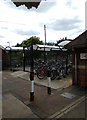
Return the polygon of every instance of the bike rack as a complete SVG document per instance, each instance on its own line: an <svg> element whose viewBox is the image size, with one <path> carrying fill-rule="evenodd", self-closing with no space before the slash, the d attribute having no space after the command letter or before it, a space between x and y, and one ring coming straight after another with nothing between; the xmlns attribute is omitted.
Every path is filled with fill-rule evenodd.
<svg viewBox="0 0 87 120"><path fill-rule="evenodd" d="M67 49L61 48L59 46L55 46L41 45L31 45L26 48L30 51L30 74L31 86L30 97L30 101L34 101L34 60L33 56L34 52L33 54L34 50L40 51L44 51L44 47L45 49L45 51L60 50L62 49L62 51L67 51ZM51 94L51 74L50 70L48 70L48 74L47 75L48 79L48 83L47 92L49 94Z"/></svg>
<svg viewBox="0 0 87 120"><path fill-rule="evenodd" d="M30 76L31 86L30 97L30 101L34 101L34 57L33 59L34 55L33 57L34 51L40 51L46 52L50 51L48 52L56 50L54 51L65 51L66 53L67 49L64 48L59 46L55 46L41 45L35 44L37 45L32 45L25 47L12 47L8 48L7 46L6 50L10 50L10 52L13 51L18 51L22 50L23 52L23 71L25 71L25 50L31 51L30 52ZM51 83L50 72L48 69L48 77L47 75L48 79L48 86L47 93L50 94L51 94ZM67 73L67 68L68 58L68 54L66 57L66 71ZM45 47L45 51L44 50Z"/></svg>

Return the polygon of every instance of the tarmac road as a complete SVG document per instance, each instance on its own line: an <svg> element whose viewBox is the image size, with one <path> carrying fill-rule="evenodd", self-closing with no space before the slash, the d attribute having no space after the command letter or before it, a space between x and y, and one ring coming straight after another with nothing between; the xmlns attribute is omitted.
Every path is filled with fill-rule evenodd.
<svg viewBox="0 0 87 120"><path fill-rule="evenodd" d="M3 109L2 109L4 114L3 113L3 117L4 115L8 117L11 118L9 117L17 118L15 111L12 111L13 112L14 112L13 116L11 116L11 111L8 107L8 101L6 105L6 102L7 100L5 96L10 94L10 96L14 96L10 99L12 100L17 99L17 100L16 104L14 100L13 104L14 102L16 105L14 106L17 106L18 100L21 103L20 108L21 108L22 110L21 114L17 114L20 115L17 117L21 117L23 115L23 106L25 109L24 105L26 104L27 108L26 108L28 112L27 111L24 115L25 118L29 117L28 118L32 116L32 117L41 118L51 118L49 117L54 116L53 118L57 117L57 115L58 114L54 115L67 107L67 106L71 105L71 104L85 95L86 95L86 92L80 88L79 88L75 86L71 86L64 89L58 90L60 89L52 89L52 94L50 95L47 94L47 87L42 85L35 84L35 91L34 102L30 102L30 93L31 85L29 80L26 80L19 78L17 72L14 77L13 74L12 76L13 72L7 71L3 71L2 78L2 90L3 94L2 105L5 105ZM87 105L83 102L77 106L73 108L73 109L69 111L64 115L63 115L60 117L67 118L85 118L86 116L86 112L85 105ZM77 96L72 99L70 99L60 95L65 92L72 93L76 95ZM29 111L33 114L29 116ZM82 110L84 112L78 112ZM19 73L22 74L23 74L23 72ZM76 116L74 116L75 114L76 112ZM12 106L13 105L9 106L12 107ZM9 114L8 112L6 111L9 111ZM8 115L6 115L7 112ZM9 98L8 96L7 98ZM13 109L15 110L15 108ZM16 112L18 112L17 110ZM28 117L27 115L28 113ZM13 98L15 99L12 99ZM29 107L29 110L28 109ZM21 107L22 106L22 108Z"/></svg>
<svg viewBox="0 0 87 120"><path fill-rule="evenodd" d="M87 98L86 100L82 102L73 109L63 116L61 117L64 118L85 118L87 120Z"/></svg>

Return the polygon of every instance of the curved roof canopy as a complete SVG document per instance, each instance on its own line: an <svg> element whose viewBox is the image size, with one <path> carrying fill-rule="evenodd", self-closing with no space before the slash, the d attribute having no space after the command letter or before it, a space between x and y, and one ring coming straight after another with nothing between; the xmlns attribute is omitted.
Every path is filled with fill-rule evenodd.
<svg viewBox="0 0 87 120"><path fill-rule="evenodd" d="M65 41L63 41L58 44L58 46L62 46L63 47L67 44L71 42L72 41L67 40Z"/></svg>
<svg viewBox="0 0 87 120"><path fill-rule="evenodd" d="M60 50L65 51L67 51L67 49L64 49L63 47L63 49L57 46L51 46L45 45L41 45L35 44L37 45L33 45L33 50L42 51L44 51L44 47L45 49L45 51L57 50L60 51ZM13 51L22 51L23 49L23 47L10 47L8 46L4 49L8 51L10 50ZM25 50L30 50L30 45L29 47L25 47Z"/></svg>

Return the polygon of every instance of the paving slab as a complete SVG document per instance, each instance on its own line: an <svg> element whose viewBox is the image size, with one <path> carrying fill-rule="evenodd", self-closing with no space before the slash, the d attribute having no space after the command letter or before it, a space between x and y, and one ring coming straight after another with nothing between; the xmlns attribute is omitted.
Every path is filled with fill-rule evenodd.
<svg viewBox="0 0 87 120"><path fill-rule="evenodd" d="M63 78L59 80L56 79L51 81L51 88L55 89L59 89L68 87L68 86L72 85L72 80L71 76L66 77L68 78ZM38 76L35 76L35 83L40 84L44 86L48 87L48 79L45 79L41 80L36 77Z"/></svg>
<svg viewBox="0 0 87 120"><path fill-rule="evenodd" d="M61 78L60 80L56 79L51 81L51 88L56 89L65 88L71 85L72 85L72 77L70 75L65 78ZM48 79L47 78L43 79L39 79L35 74L34 78L34 82L37 84L42 85L47 87L48 85ZM18 77L25 80L29 80L30 82L29 73L30 72L24 72L23 74L23 71L21 72L18 73L20 74L16 73L17 74L14 73L16 77Z"/></svg>
<svg viewBox="0 0 87 120"><path fill-rule="evenodd" d="M15 76L13 77L22 76L28 73L29 72L19 71L15 71L17 72L12 72L11 75Z"/></svg>
<svg viewBox="0 0 87 120"><path fill-rule="evenodd" d="M6 94L8 95L4 95L3 99L2 108L2 117L5 118L39 118L34 114L33 113L29 107L28 107L15 97L11 94Z"/></svg>

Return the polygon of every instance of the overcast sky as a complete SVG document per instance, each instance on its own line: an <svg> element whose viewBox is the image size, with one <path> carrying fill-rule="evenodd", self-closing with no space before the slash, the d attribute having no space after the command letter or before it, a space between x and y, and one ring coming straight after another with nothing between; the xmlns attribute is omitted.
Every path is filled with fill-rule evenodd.
<svg viewBox="0 0 87 120"><path fill-rule="evenodd" d="M56 41L65 37L70 38L68 39L73 39L75 38L83 32L85 31L85 1L87 1L87 0L45 0L47 1L43 0L42 1L38 7L37 9L33 7L31 9L27 9L27 7L23 5L17 8L11 0L0 0L0 44L4 46L6 46L9 44L6 42L10 42L10 46L15 45L18 43L21 43L22 41L27 39L31 37L32 36L36 36L41 38L39 39L44 41L43 42L45 41L44 34L44 23L46 26L46 36L47 42L55 42L56 44Z"/></svg>

